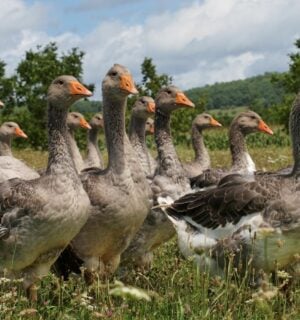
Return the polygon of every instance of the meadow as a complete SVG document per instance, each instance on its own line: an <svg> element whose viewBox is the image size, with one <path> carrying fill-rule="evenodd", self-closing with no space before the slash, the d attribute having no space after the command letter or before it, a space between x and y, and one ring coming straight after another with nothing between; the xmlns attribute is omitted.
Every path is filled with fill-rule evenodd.
<svg viewBox="0 0 300 320"><path fill-rule="evenodd" d="M249 274L240 279L237 269L229 268L228 276L225 280L218 277L210 277L206 270L200 270L195 267L192 261L183 259L177 247L175 238L156 251L154 264L152 269L144 273L133 271L125 276L117 275L112 279L103 282L99 280L91 287L86 286L81 276L73 276L67 283L50 274L40 283L39 294L39 300L37 304L30 304L24 295L20 281L11 281L5 278L0 278L0 319L150 319L290 319L300 319L300 282L294 281L287 292L281 289L289 278L287 273L278 273L277 282L266 280L260 288L252 288L249 284ZM291 163L291 151L289 146L278 146L274 143L266 148L249 147L249 150L256 164L258 169L271 170L287 166ZM36 168L44 167L47 160L46 152L26 150L14 150L15 155ZM215 150L210 151L213 166L230 166L230 158L228 149L220 150ZM179 145L176 150L183 161L187 161L193 159L193 151L185 145Z"/></svg>

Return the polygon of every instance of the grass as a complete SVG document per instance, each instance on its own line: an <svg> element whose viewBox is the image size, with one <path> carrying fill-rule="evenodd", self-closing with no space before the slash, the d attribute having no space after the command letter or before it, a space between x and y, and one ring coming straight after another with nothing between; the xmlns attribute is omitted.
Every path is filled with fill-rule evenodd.
<svg viewBox="0 0 300 320"><path fill-rule="evenodd" d="M176 245L176 238L156 251L154 265L152 269L144 274L132 271L125 279L121 279L126 286L114 281L119 277L103 283L99 281L89 288L86 287L81 276L74 276L68 282L64 283L51 274L41 282L39 292L39 300L37 304L31 305L24 296L20 283L16 281L9 281L4 278L0 278L0 319L118 319L258 319L300 319L300 286L298 282L293 283L288 294L279 291L276 284L271 285L267 284L259 289L254 289L248 286L248 282L239 278L237 270L229 269L229 279L211 278L204 270L200 270L195 267L192 261L183 259ZM266 148L249 149L259 169L273 170L291 164L291 153L288 147L272 147ZM38 168L45 166L46 162L46 153L27 150L15 151L16 156L21 158L30 164ZM226 166L230 164L229 151L210 151L213 166ZM177 151L184 162L193 158L192 150L180 146ZM144 290L135 292L131 286Z"/></svg>

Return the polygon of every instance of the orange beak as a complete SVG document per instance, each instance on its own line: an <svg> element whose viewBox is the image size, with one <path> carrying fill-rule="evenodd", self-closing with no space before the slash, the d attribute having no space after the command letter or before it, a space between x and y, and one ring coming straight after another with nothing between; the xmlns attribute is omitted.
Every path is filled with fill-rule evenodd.
<svg viewBox="0 0 300 320"><path fill-rule="evenodd" d="M80 83L77 81L71 81L69 85L70 87L70 91L72 95L76 95L85 96L87 97L92 96L92 92L90 91Z"/></svg>
<svg viewBox="0 0 300 320"><path fill-rule="evenodd" d="M147 112L151 113L155 113L155 103L153 102L148 102L147 108Z"/></svg>
<svg viewBox="0 0 300 320"><path fill-rule="evenodd" d="M210 123L211 126L217 127L221 127L223 125L221 124L216 120L213 118L211 118Z"/></svg>
<svg viewBox="0 0 300 320"><path fill-rule="evenodd" d="M260 120L258 125L258 129L259 131L264 132L268 134L273 135L273 132L267 124L262 120Z"/></svg>
<svg viewBox="0 0 300 320"><path fill-rule="evenodd" d="M176 95L176 103L179 104L184 105L182 106L190 107L194 108L195 106L193 102L188 99L184 93L180 92L179 91Z"/></svg>
<svg viewBox="0 0 300 320"><path fill-rule="evenodd" d="M83 118L81 118L80 121L80 126L83 128L87 129L91 129L91 127L87 121Z"/></svg>
<svg viewBox="0 0 300 320"><path fill-rule="evenodd" d="M135 86L133 79L131 76L132 75L121 75L120 78L120 88L126 91L131 94L137 94L138 92L138 91Z"/></svg>
<svg viewBox="0 0 300 320"><path fill-rule="evenodd" d="M19 128L15 128L15 134L17 137L28 138L28 136L23 132L24 131Z"/></svg>

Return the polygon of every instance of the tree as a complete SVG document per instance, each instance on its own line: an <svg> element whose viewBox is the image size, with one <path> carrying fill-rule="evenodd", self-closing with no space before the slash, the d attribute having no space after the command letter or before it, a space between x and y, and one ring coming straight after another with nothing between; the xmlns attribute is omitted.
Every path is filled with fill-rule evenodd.
<svg viewBox="0 0 300 320"><path fill-rule="evenodd" d="M153 63L151 58L145 57L143 62L141 66L141 72L143 76L142 80L142 84L138 87L142 95L146 95L155 98L156 95L161 88L161 87L166 86L172 83L172 77L171 77L166 74L157 75L156 67Z"/></svg>
<svg viewBox="0 0 300 320"><path fill-rule="evenodd" d="M83 72L82 65L82 60L85 54L77 48L73 48L67 53L59 54L56 43L50 43L44 47L38 46L36 50L30 50L25 53L25 57L18 65L16 71L15 85L16 105L19 107L26 107L30 113L30 124L26 122L30 136L30 141L33 147L41 147L45 148L47 146L45 125L46 123L46 97L48 88L53 79L62 74L69 74L81 80ZM95 85L87 85L92 91Z"/></svg>
<svg viewBox="0 0 300 320"><path fill-rule="evenodd" d="M285 73L281 79L281 82L288 92L293 93L298 93L300 88L300 39L299 39L294 42L297 49L297 52L289 54L290 59L289 70L287 73Z"/></svg>
<svg viewBox="0 0 300 320"><path fill-rule="evenodd" d="M5 107L3 111L3 114L7 114L7 113L11 112L12 109L14 104L14 96L13 94L14 90L15 77L7 78L5 75L5 68L6 64L1 59L0 61L0 90L1 94L0 99L5 103Z"/></svg>

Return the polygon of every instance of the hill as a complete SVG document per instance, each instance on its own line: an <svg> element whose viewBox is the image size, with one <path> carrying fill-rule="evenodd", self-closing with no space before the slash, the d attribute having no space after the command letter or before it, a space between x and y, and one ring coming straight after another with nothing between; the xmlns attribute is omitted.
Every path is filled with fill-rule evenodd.
<svg viewBox="0 0 300 320"><path fill-rule="evenodd" d="M264 107L268 107L272 105L282 103L285 92L283 88L278 84L272 82L272 77L278 73L265 73L265 74L241 80L232 81L230 82L218 83L211 85L207 85L203 87L193 88L186 91L186 93L192 101L196 102L196 104L204 105L206 109L210 110L213 109L225 109L235 107L243 106Z"/></svg>

